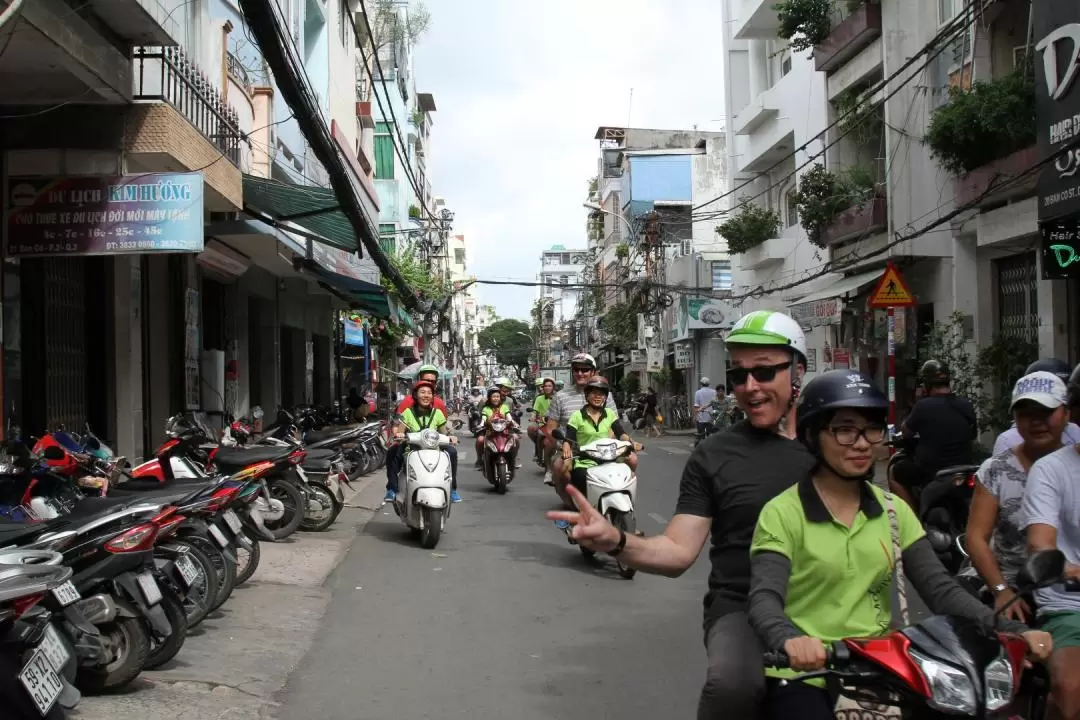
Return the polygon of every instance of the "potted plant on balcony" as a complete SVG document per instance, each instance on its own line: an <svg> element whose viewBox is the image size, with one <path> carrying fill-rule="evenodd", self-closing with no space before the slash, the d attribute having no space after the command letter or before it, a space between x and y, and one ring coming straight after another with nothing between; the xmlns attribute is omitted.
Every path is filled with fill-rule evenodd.
<svg viewBox="0 0 1080 720"><path fill-rule="evenodd" d="M850 89L841 93L833 102L838 117L837 128L843 136L850 136L855 143L861 146L871 143L877 143L881 137L881 131L884 126L882 110L881 106L871 103L869 97L864 97L862 93L854 89Z"/></svg>
<svg viewBox="0 0 1080 720"><path fill-rule="evenodd" d="M957 175L963 175L1033 145L1036 140L1035 92L1032 64L1029 59L1011 73L995 80L975 82L969 89L952 88L949 102L936 110L931 119L925 139L933 155L947 171Z"/></svg>
<svg viewBox="0 0 1080 720"><path fill-rule="evenodd" d="M421 212L420 208L416 205L410 205L408 211L408 215L410 219L419 220L421 219Z"/></svg>
<svg viewBox="0 0 1080 720"><path fill-rule="evenodd" d="M800 178L795 198L800 222L811 243L819 247L825 247L824 235L842 212L876 198L878 194L877 185L869 172L863 168L853 167L841 174L832 173L824 168L821 164L817 164Z"/></svg>
<svg viewBox="0 0 1080 720"><path fill-rule="evenodd" d="M784 0L772 6L778 15L780 26L777 32L779 37L789 40L791 51L803 51L811 48L825 40L828 36L832 25L833 0Z"/></svg>
<svg viewBox="0 0 1080 720"><path fill-rule="evenodd" d="M761 245L772 238L777 237L781 222L778 213L771 209L758 206L745 199L727 220L716 228L717 233L727 241L729 254L741 254Z"/></svg>

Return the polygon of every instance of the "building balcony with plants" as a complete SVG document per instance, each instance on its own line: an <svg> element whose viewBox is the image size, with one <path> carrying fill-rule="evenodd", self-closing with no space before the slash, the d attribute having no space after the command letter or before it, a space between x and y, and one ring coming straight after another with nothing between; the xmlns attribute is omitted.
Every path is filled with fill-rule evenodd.
<svg viewBox="0 0 1080 720"><path fill-rule="evenodd" d="M812 50L815 69L830 74L834 73L872 46L876 49L864 62L881 65L881 43L874 43L882 36L882 14L879 0L785 0L773 6L778 18L777 35L791 41L793 51Z"/></svg>

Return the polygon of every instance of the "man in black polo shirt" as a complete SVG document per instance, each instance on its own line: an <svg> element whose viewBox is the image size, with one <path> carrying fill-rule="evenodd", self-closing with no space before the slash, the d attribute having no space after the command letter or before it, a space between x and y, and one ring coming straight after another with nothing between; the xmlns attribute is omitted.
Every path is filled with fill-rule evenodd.
<svg viewBox="0 0 1080 720"><path fill-rule="evenodd" d="M757 311L740 318L726 340L732 367L727 370L727 382L746 418L728 431L710 436L698 444L683 471L676 513L663 534L647 538L627 535L610 524L573 488L568 489L579 512L548 512L548 517L573 523L572 536L581 546L619 556L623 563L647 572L678 577L694 563L711 534L709 590L705 598L705 636L709 666L699 705L697 720L755 720L765 688L761 646L747 619L750 566L749 548L759 513L769 500L810 473L816 462L802 444L793 439L795 428L794 404L806 365L806 343L802 330L792 318L772 311Z"/></svg>

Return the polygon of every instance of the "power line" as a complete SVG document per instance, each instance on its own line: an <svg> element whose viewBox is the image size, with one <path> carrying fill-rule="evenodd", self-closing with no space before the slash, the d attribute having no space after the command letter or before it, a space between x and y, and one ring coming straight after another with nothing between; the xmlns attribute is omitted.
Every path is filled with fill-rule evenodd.
<svg viewBox="0 0 1080 720"><path fill-rule="evenodd" d="M869 97L883 90L895 79L918 61L922 56L935 49L922 65L912 75L883 98L882 102L886 101L908 84L931 62L946 49L948 41L964 28L961 22L978 0L970 0L963 10L959 13L921 49L892 74L867 91L864 96ZM761 172L759 176L766 175L806 150L810 144L816 142L832 129L862 110L860 102L840 116L817 134ZM853 126L839 135L792 172L746 201L755 200L791 178L853 131ZM757 179L745 181L731 190L691 208L691 213L733 195L746 187L755 183ZM714 216L697 218L701 220L713 219L722 215L727 211L718 211Z"/></svg>

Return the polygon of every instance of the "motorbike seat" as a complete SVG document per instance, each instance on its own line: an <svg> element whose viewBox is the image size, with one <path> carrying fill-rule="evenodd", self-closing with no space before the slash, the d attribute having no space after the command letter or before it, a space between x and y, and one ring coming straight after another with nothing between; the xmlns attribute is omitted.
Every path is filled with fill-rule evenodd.
<svg viewBox="0 0 1080 720"><path fill-rule="evenodd" d="M17 545L25 541L33 538L42 533L49 531L50 527L48 522L23 523L7 522L0 522L0 548L4 548L12 545Z"/></svg>
<svg viewBox="0 0 1080 720"><path fill-rule="evenodd" d="M291 446L261 446L257 448L220 448L215 456L214 461L220 471L227 472L235 472L255 463L270 461L279 461L289 456L296 449Z"/></svg>
<svg viewBox="0 0 1080 720"><path fill-rule="evenodd" d="M131 505L137 504L139 498L128 495L122 496L90 497L79 500L72 511L58 519L75 520L82 520L91 518L97 515L107 514ZM140 497L147 494L143 493Z"/></svg>
<svg viewBox="0 0 1080 720"><path fill-rule="evenodd" d="M935 476L936 480L945 477L951 477L957 475L969 475L975 472L980 466L976 464L964 464L944 468L936 472Z"/></svg>
<svg viewBox="0 0 1080 720"><path fill-rule="evenodd" d="M355 428L334 428L328 429L305 432L304 439L305 444L309 444L320 443L333 440L340 437L355 433Z"/></svg>

